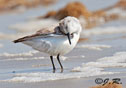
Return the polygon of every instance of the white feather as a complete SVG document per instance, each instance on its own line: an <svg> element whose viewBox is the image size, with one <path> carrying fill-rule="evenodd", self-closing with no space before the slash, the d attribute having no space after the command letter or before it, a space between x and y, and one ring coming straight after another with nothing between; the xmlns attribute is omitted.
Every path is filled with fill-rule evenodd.
<svg viewBox="0 0 126 88"><path fill-rule="evenodd" d="M40 37L38 37L25 41L23 41L23 43L28 45L32 47L34 49L38 50L38 51L46 53L53 56L59 55L57 54L63 55L69 52L74 48L77 43L79 39L81 30L81 26L78 20L74 17L66 17L65 19L61 20L60 24L58 25L63 27L61 27L62 29L61 31L65 33L65 34L67 33L71 33L72 35L70 36L72 36L71 40L71 44L69 43L68 38L66 35L62 34L60 34L60 35L56 33L54 34L48 34L44 37L41 37L41 34ZM67 25L67 30L66 28Z"/></svg>

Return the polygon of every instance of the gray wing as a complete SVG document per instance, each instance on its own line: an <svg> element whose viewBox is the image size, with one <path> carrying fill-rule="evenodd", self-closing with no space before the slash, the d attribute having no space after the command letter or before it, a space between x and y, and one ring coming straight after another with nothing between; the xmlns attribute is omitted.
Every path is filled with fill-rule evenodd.
<svg viewBox="0 0 126 88"><path fill-rule="evenodd" d="M56 32L55 27L49 27L51 28L46 27L48 28L44 28L36 32L35 34L23 37L13 41L15 43L21 42L33 39L33 38L44 37L45 38L46 37L50 37L51 34L55 34Z"/></svg>

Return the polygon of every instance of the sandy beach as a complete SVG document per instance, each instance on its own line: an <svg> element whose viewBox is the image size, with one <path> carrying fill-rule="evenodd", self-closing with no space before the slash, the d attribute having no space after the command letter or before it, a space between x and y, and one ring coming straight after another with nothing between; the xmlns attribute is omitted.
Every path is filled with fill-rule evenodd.
<svg viewBox="0 0 126 88"><path fill-rule="evenodd" d="M121 74L111 75L98 76L86 78L71 79L62 80L50 81L41 82L33 83L29 83L15 82L2 82L0 83L1 87L2 88L36 88L34 87L41 88L60 88L58 87L63 88L67 88L65 87L74 88L78 88L76 87L83 88L90 88L90 87L98 85L98 84L95 83L95 80L100 77L100 78L104 79L109 78L110 80L114 78L120 78L122 83L123 88L125 88L126 85L125 84L126 78L124 77L125 75L125 73Z"/></svg>
<svg viewBox="0 0 126 88"><path fill-rule="evenodd" d="M32 49L31 47L24 45L20 43L15 45L12 41L20 37L31 34L45 26L57 24L58 20L50 18L45 19L37 20L35 18L42 15L53 9L58 11L57 7L61 8L71 1L65 0L64 2L60 1L55 5L49 6L48 8L40 7L33 8L28 10L24 12L18 13L0 14L0 70L0 88L68 88L66 87L73 88L89 88L98 85L95 81L98 78L102 78L103 80L107 78L111 81L115 78L120 78L122 83L123 88L126 87L126 60L126 23L126 18L111 21L98 26L94 27L90 29L83 29L81 36L82 40L84 38L85 40L78 43L76 47L69 53L61 57L61 61L64 67L64 72L60 74L60 67L56 59L54 60L57 68L56 73L52 73L52 69L51 62L48 55L45 54ZM87 10L94 11L114 4L119 0L106 0L102 6L103 1L97 0L92 1L90 0L78 0L82 3L89 9ZM94 3L95 4L91 4L91 2Z"/></svg>

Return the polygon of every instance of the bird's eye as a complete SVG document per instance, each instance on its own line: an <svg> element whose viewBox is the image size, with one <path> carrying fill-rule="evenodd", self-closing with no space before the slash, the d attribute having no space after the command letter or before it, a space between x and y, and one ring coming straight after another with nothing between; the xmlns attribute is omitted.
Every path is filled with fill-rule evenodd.
<svg viewBox="0 0 126 88"><path fill-rule="evenodd" d="M71 36L73 39L74 36L72 32Z"/></svg>
<svg viewBox="0 0 126 88"><path fill-rule="evenodd" d="M70 20L67 21L70 22Z"/></svg>
<svg viewBox="0 0 126 88"><path fill-rule="evenodd" d="M64 27L67 29L68 29L68 26Z"/></svg>

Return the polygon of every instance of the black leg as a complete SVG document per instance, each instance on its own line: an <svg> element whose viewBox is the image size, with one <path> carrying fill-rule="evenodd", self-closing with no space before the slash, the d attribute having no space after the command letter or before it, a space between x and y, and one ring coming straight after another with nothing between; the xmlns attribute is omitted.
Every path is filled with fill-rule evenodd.
<svg viewBox="0 0 126 88"><path fill-rule="evenodd" d="M53 72L54 74L56 69L53 61L53 56L50 56L51 61L53 66Z"/></svg>
<svg viewBox="0 0 126 88"><path fill-rule="evenodd" d="M63 67L60 61L59 54L57 55L57 59L60 65L61 69L61 74L63 71Z"/></svg>

